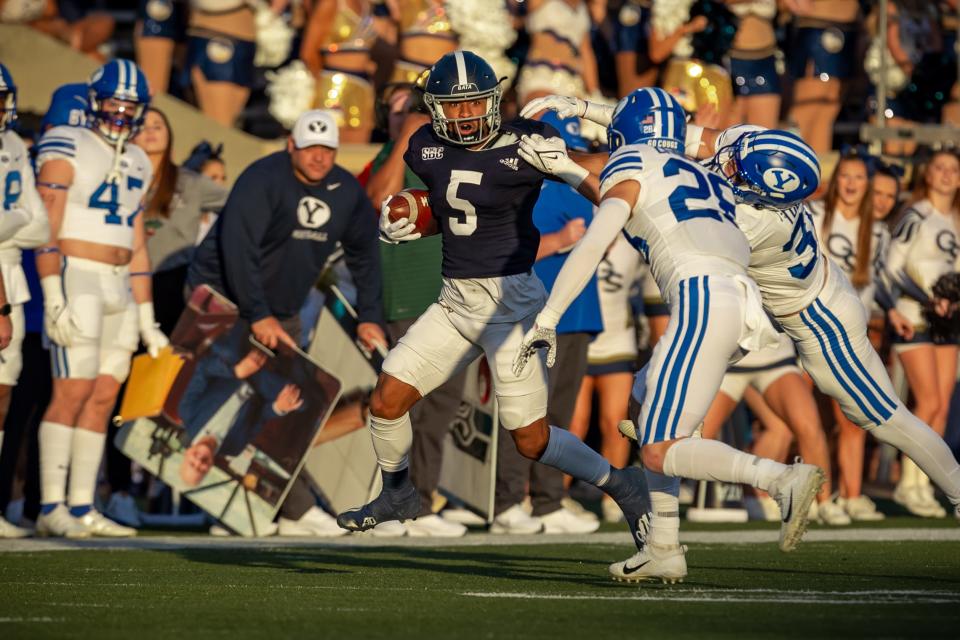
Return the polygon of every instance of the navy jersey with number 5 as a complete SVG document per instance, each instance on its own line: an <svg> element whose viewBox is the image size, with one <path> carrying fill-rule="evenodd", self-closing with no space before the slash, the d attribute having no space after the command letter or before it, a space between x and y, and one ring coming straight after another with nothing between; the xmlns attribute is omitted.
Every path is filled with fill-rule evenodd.
<svg viewBox="0 0 960 640"><path fill-rule="evenodd" d="M492 142L482 150L474 151L447 143L436 136L428 123L411 136L404 158L407 165L426 185L429 191L432 210L443 237L442 275L448 278L483 278L513 275L528 272L535 260L540 238L531 216L545 176L521 159L516 152L521 135L539 134L549 138L559 135L551 126L537 121L521 119L503 126Z"/></svg>

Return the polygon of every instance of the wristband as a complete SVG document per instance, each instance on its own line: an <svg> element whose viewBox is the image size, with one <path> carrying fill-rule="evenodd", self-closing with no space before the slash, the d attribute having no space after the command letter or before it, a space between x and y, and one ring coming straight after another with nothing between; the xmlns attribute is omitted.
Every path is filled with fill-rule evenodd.
<svg viewBox="0 0 960 640"><path fill-rule="evenodd" d="M604 126L608 126L611 121L615 107L609 106L601 103L597 103L588 101L584 101L586 106L582 117L595 123Z"/></svg>
<svg viewBox="0 0 960 640"><path fill-rule="evenodd" d="M35 255L43 255L53 253L60 253L59 247L41 247L34 250Z"/></svg>
<svg viewBox="0 0 960 640"><path fill-rule="evenodd" d="M577 164L573 160L569 160L565 167L558 171L557 176L574 189L578 189L584 180L589 176L590 172L586 169Z"/></svg>

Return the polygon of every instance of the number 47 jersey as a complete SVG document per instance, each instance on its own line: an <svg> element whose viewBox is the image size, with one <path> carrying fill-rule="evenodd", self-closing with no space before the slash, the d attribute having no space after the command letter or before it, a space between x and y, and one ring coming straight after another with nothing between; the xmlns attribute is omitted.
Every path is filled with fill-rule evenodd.
<svg viewBox="0 0 960 640"><path fill-rule="evenodd" d="M639 197L622 232L650 265L650 270L665 300L669 302L672 292L680 280L705 273L745 274L750 256L750 247L734 220L734 197L731 187L721 176L710 172L696 162L677 154L658 150L648 145L626 145L611 155L600 176L602 195L621 181L636 180L641 186Z"/></svg>
<svg viewBox="0 0 960 640"><path fill-rule="evenodd" d="M37 146L37 171L50 160L67 160L74 168L74 178L68 193L66 206L61 223L58 240L74 239L133 249L133 221L141 212L141 204L152 177L152 168L146 153L139 147L131 143L126 144L119 163L119 181L108 181L108 176L113 169L115 149L92 130L80 127L61 126L50 129L41 139Z"/></svg>

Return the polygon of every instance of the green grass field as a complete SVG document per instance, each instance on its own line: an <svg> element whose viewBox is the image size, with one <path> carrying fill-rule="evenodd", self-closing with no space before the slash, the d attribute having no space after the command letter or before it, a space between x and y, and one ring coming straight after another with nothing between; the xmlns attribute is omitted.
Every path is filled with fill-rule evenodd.
<svg viewBox="0 0 960 640"><path fill-rule="evenodd" d="M279 538L254 549L244 544L215 548L34 551L0 553L0 638L265 638L284 637L431 638L503 638L766 637L785 636L958 637L960 618L960 541L858 542L804 542L794 554L781 554L774 544L691 544L687 557L691 575L681 585L625 585L609 580L605 566L632 553L630 545L606 543L610 535L576 544L554 543L495 546L496 536L470 536L476 546L285 546ZM694 530L730 531L730 527L699 527Z"/></svg>

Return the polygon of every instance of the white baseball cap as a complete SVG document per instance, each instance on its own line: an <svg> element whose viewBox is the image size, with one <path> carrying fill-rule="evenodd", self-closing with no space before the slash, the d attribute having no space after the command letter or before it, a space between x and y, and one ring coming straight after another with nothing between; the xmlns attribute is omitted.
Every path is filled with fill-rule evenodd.
<svg viewBox="0 0 960 640"><path fill-rule="evenodd" d="M326 110L312 110L306 112L299 117L292 130L292 137L295 148L300 149L317 145L321 145L335 149L339 146L339 133L337 124L332 114Z"/></svg>

